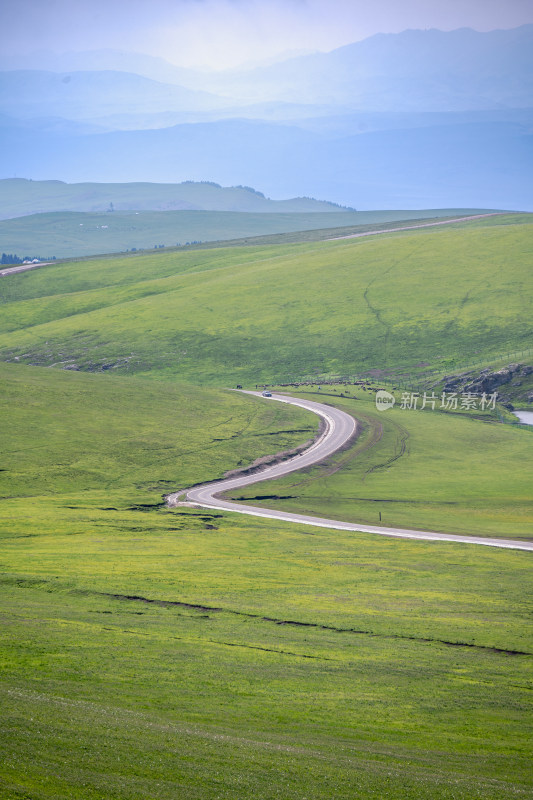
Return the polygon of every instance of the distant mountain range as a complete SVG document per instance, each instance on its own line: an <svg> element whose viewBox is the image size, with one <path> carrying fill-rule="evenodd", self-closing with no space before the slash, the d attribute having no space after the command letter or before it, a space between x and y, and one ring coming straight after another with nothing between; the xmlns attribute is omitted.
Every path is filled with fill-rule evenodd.
<svg viewBox="0 0 533 800"><path fill-rule="evenodd" d="M161 59L139 54L105 51L57 55L38 52L34 59L0 56L0 70L49 70L63 74L60 81L70 77L75 81L77 72L111 71L116 73L133 73L167 85L172 84L225 98L226 104L246 104L273 101L312 105L325 104L369 111L457 111L465 110L526 107L531 105L533 85L533 25L525 25L518 28L482 33L466 28L448 32L436 30L407 30L398 34L380 34L329 52L301 56L269 66L246 70L228 70L220 72L201 72L175 67Z"/></svg>
<svg viewBox="0 0 533 800"><path fill-rule="evenodd" d="M307 55L255 70L200 73L175 67L158 58L110 51L59 56L42 54L23 63L1 57L0 92L0 176L83 182L151 182L214 181L223 185L256 185L273 198L308 195L359 208L492 207L532 210L533 25L510 30L481 33L466 29L449 32L429 30L377 36L325 54Z"/></svg>
<svg viewBox="0 0 533 800"><path fill-rule="evenodd" d="M94 122L109 115L125 113L130 114L141 113L146 115L177 111L205 111L228 107L228 102L211 94L162 83L134 74L112 71L98 71L57 73L40 70L18 70L0 73L0 106L5 114L20 119L33 119L43 117L59 117L71 120L84 120Z"/></svg>
<svg viewBox="0 0 533 800"><path fill-rule="evenodd" d="M516 29L481 33L468 29L445 32L437 30L409 30L399 34L381 34L327 53L303 56L265 68L216 76L206 86L211 91L250 101L256 99L315 104L331 104L369 111L459 111L464 110L525 107L531 105L533 85L533 25L527 25Z"/></svg>

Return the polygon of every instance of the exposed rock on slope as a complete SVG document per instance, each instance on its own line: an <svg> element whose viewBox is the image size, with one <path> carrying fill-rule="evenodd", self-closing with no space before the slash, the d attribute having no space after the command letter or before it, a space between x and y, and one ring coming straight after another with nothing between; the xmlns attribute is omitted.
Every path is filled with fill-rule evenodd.
<svg viewBox="0 0 533 800"><path fill-rule="evenodd" d="M511 364L499 370L493 371L489 368L485 368L477 374L470 372L454 376L445 376L443 384L444 391L457 391L472 392L477 394L498 392L500 402L509 407L512 401L517 402L533 402L533 366L522 364ZM506 387L503 391L501 387Z"/></svg>

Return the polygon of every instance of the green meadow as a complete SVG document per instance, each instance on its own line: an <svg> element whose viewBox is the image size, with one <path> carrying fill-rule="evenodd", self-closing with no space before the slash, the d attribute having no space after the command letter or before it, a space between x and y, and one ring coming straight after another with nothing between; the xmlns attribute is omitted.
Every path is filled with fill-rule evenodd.
<svg viewBox="0 0 533 800"><path fill-rule="evenodd" d="M453 364L474 356L480 360L530 345L529 297L523 288L529 283L532 246L532 220L528 214L511 218L493 218L492 225L474 223L360 239L264 247L210 249L63 264L12 276L0 284L4 302L0 319L0 358L45 366L75 366L92 372L113 367L120 371L222 386L245 382L250 385L310 374L349 374L376 368L387 371Z"/></svg>
<svg viewBox="0 0 533 800"><path fill-rule="evenodd" d="M530 553L472 545L404 540L303 526L186 507L166 508L164 495L301 444L316 435L317 417L301 410L226 390L313 372L347 374L374 368L390 374L422 364L441 368L528 347L527 289L531 257L531 217L514 216L359 240L210 248L75 261L0 279L0 359L1 412L0 515L0 797L10 800L259 800L494 800L533 797L531 765L533 661ZM486 415L375 408L374 395L357 386L299 390L344 408L359 419L360 435L351 447L317 468L239 492L250 502L368 523L390 525L513 538L531 538L531 430L499 423L502 409Z"/></svg>
<svg viewBox="0 0 533 800"><path fill-rule="evenodd" d="M91 497L93 492L138 502L141 497L152 503L161 503L163 493L207 479L219 479L228 468L248 464L258 456L293 448L316 436L317 424L315 415L279 404L257 403L254 398L237 393L183 385L161 385L137 378L130 380L111 375L90 375L67 371L39 369L0 364L1 395L0 400L0 417L9 423L2 428L2 469L0 473L0 495L3 499L74 493L79 497Z"/></svg>
<svg viewBox="0 0 533 800"><path fill-rule="evenodd" d="M137 249L150 250L156 247L173 247L199 241L234 239L341 226L358 225L359 215L353 212L263 213L224 211L116 211L112 213L99 212L95 213L67 211L43 213L0 221L0 252L13 252L21 256L27 255L63 259L105 253L125 252Z"/></svg>
<svg viewBox="0 0 533 800"><path fill-rule="evenodd" d="M186 511L108 512L58 508L51 499L35 500L41 513L21 503L12 507L18 522L3 539L1 684L3 737L0 773L4 798L295 798L474 798L531 797L531 654L529 579L529 554L453 545L398 541Z"/></svg>
<svg viewBox="0 0 533 800"><path fill-rule="evenodd" d="M65 259L105 253L118 253L135 250L149 250L162 247L185 246L192 242L212 242L235 240L234 244L242 244L242 238L267 239L274 239L278 242L316 240L400 224L416 224L416 220L427 221L437 218L483 213L487 210L467 209L448 209L417 211L376 211L354 212L333 208L320 210L321 204L314 200L316 208L305 211L306 200L301 199L302 210L276 208L275 202L271 211L245 211L230 203L227 210L143 210L107 212L103 209L93 212L72 209L44 211L45 202L40 207L42 211L10 219L0 219L0 252L14 253L21 257L32 257ZM0 215L2 210L2 187L0 181ZM240 194L251 195L245 191Z"/></svg>

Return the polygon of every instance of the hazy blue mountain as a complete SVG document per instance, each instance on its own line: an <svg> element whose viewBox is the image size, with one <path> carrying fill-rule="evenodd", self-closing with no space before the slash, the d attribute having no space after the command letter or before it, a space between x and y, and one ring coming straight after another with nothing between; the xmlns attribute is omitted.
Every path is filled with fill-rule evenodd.
<svg viewBox="0 0 533 800"><path fill-rule="evenodd" d="M485 207L533 210L531 189L533 170L531 125L512 122L467 122L460 124L373 131L353 136L328 136L289 126L235 120L205 124L182 125L167 129L73 136L13 127L1 132L5 145L0 152L0 175L26 177L41 180L55 178L70 182L129 182L133 176L139 181L178 182L185 180L212 180L223 185L260 186L268 196L280 198L301 195L325 198L360 209L369 208Z"/></svg>
<svg viewBox="0 0 533 800"><path fill-rule="evenodd" d="M0 70L43 70L64 73L75 71L116 71L136 74L163 83L185 85L189 88L202 88L198 85L192 86L201 82L201 74L173 65L161 58L139 53L133 53L110 49L91 51L56 53L45 51L37 51L32 54L21 55L0 53Z"/></svg>
<svg viewBox="0 0 533 800"><path fill-rule="evenodd" d="M81 120L103 130L128 130L170 127L178 124L239 117L277 121L287 121L312 116L326 116L340 111L337 106L270 101L264 103L240 104L230 98L223 98L210 93L152 80L135 74L109 70L95 71L56 72L26 69L0 72L0 108L3 116L36 121L54 119Z"/></svg>
<svg viewBox="0 0 533 800"><path fill-rule="evenodd" d="M339 104L370 111L457 111L471 109L511 108L531 106L533 91L533 24L514 29L482 33L467 29L445 32L434 30L409 30L399 34L380 34L330 52L300 57L269 67L246 72L236 71L213 75L208 84L210 90L250 100L282 100L287 102Z"/></svg>
<svg viewBox="0 0 533 800"><path fill-rule="evenodd" d="M468 123L486 124L491 123L513 123L527 128L533 126L533 107L531 108L486 110L477 111L471 110L459 112L357 112L321 114L320 116L294 119L293 124L302 129L329 137L342 137L379 131L462 125Z"/></svg>
<svg viewBox="0 0 533 800"><path fill-rule="evenodd" d="M5 114L0 113L0 137L2 137L4 132L8 133L13 128L21 130L40 132L49 132L57 134L72 135L78 135L99 133L106 132L106 128L96 124L88 122L66 119L59 117L41 117L29 119L16 119Z"/></svg>
<svg viewBox="0 0 533 800"><path fill-rule="evenodd" d="M226 119L240 118L293 124L305 119L310 116L327 117L332 113L336 115L340 109L314 105L304 105L272 102L241 107L232 106L226 108L222 107L207 109L152 112L137 111L129 113L121 112L110 113L94 118L94 124L95 132L99 132L115 130L142 130L171 127L181 124L201 122L211 122Z"/></svg>
<svg viewBox="0 0 533 800"><path fill-rule="evenodd" d="M212 109L227 106L227 102L213 95L194 91L173 85L160 83L134 74L112 71L57 73L33 70L19 70L0 73L0 107L3 113L21 119L48 117L52 116L93 122L110 114L131 113L147 114L174 111L191 111Z"/></svg>
<svg viewBox="0 0 533 800"><path fill-rule="evenodd" d="M115 132L103 134L74 136L44 132L15 124L2 130L3 146L0 151L0 175L7 177L26 177L39 180L56 178L67 181L129 182L133 173L139 181L180 182L187 180L211 180L224 185L262 185L239 178L250 170L261 176L270 170L274 182L279 171L295 151L310 152L320 137L293 127L241 120L232 120L205 124L183 125L157 130ZM225 180L232 174L237 175L236 180Z"/></svg>

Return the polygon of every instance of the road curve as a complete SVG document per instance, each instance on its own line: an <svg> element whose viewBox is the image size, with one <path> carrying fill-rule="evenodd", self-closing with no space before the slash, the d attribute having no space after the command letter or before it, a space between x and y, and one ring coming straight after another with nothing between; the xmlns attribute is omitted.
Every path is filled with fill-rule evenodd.
<svg viewBox="0 0 533 800"><path fill-rule="evenodd" d="M170 507L182 504L238 513L319 527L384 535L390 537L484 545L494 547L533 551L533 542L457 535L443 533L357 524L241 504L219 497L222 493L269 479L278 478L292 472L321 462L344 446L356 433L357 423L350 415L334 407L285 395L273 394L266 402L278 401L295 405L314 412L323 420L324 429L316 441L301 454L253 474L243 475L218 481L168 495L167 502ZM260 397L261 392L244 392ZM185 493L186 501L179 500Z"/></svg>

